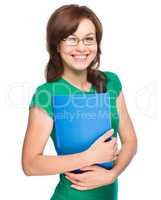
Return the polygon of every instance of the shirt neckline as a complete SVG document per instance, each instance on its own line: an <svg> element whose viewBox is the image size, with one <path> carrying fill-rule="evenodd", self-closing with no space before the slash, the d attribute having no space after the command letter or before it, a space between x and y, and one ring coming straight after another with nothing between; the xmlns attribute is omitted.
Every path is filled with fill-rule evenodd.
<svg viewBox="0 0 161 200"><path fill-rule="evenodd" d="M61 76L61 80L62 80L70 86L75 89L76 89L81 92L86 93L90 93L94 91L94 85L92 84L89 91L86 91L82 90L79 88L75 86L71 83L62 77Z"/></svg>

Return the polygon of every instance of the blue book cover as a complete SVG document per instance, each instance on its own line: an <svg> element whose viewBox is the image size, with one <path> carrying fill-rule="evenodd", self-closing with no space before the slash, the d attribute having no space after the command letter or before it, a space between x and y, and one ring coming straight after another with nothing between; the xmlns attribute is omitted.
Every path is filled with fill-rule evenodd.
<svg viewBox="0 0 161 200"><path fill-rule="evenodd" d="M107 131L111 129L111 121L110 102L110 98L108 93L90 93L86 94L82 94L68 95L62 95L52 96L52 106L54 115L55 137L55 148L58 155L65 155L69 154L78 153L88 149L97 139ZM95 163L98 165L110 169L112 168L112 162L108 162L104 163ZM78 173L82 172L78 169L72 172Z"/></svg>

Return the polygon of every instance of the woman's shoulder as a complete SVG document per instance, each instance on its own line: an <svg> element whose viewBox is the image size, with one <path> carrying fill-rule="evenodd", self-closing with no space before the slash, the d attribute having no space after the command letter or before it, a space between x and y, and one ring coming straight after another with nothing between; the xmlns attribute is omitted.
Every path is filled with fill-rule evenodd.
<svg viewBox="0 0 161 200"><path fill-rule="evenodd" d="M37 87L38 90L47 90L52 91L53 89L54 88L58 86L58 87L62 85L62 79L60 78L57 79L51 82L45 82L41 84L40 83Z"/></svg>
<svg viewBox="0 0 161 200"><path fill-rule="evenodd" d="M115 91L117 92L117 96L118 96L122 89L122 84L118 74L114 72L110 71L103 71L103 72L105 75L107 79L107 88L110 90Z"/></svg>
<svg viewBox="0 0 161 200"><path fill-rule="evenodd" d="M116 72L108 71L103 71L103 72L108 79L109 80L114 80L119 78L118 74L114 73Z"/></svg>
<svg viewBox="0 0 161 200"><path fill-rule="evenodd" d="M40 84L37 86L33 95L30 102L29 107L30 109L32 106L36 106L42 108L47 112L50 117L53 117L52 105L51 103L52 91L51 93L52 89L52 83L45 82L45 83Z"/></svg>
<svg viewBox="0 0 161 200"><path fill-rule="evenodd" d="M43 82L45 83L42 83L36 86L38 87L35 87L39 90L46 90L44 89L49 90L50 90L50 89L52 85L52 83L47 82Z"/></svg>
<svg viewBox="0 0 161 200"><path fill-rule="evenodd" d="M59 81L54 81L52 82L45 82L41 84L39 84L36 88L37 91L52 92L53 92L55 86L56 88L57 84L59 87Z"/></svg>

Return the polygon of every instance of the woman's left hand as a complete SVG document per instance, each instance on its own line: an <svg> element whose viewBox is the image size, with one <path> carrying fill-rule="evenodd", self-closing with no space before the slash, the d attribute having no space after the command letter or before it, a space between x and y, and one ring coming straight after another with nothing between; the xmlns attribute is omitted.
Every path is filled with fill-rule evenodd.
<svg viewBox="0 0 161 200"><path fill-rule="evenodd" d="M104 185L111 184L115 181L116 177L116 176L112 170L108 170L102 167L95 165L91 165L93 166L84 167L79 170L83 171L87 171L79 174L77 174L69 172L63 173L65 174L67 179L71 181L73 184L70 186L72 187L79 190L87 190L96 188L100 187Z"/></svg>

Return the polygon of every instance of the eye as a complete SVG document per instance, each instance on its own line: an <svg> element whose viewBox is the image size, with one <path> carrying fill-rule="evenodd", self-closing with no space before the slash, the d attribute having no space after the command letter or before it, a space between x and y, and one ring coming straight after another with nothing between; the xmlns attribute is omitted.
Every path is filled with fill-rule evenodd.
<svg viewBox="0 0 161 200"><path fill-rule="evenodd" d="M73 43L77 42L77 38L75 37L68 37L66 40L69 42Z"/></svg>
<svg viewBox="0 0 161 200"><path fill-rule="evenodd" d="M85 44L87 45L91 45L96 44L96 38L92 36L87 36L84 40Z"/></svg>
<svg viewBox="0 0 161 200"><path fill-rule="evenodd" d="M86 39L85 37L86 41L93 41L94 39L94 37L86 37Z"/></svg>

